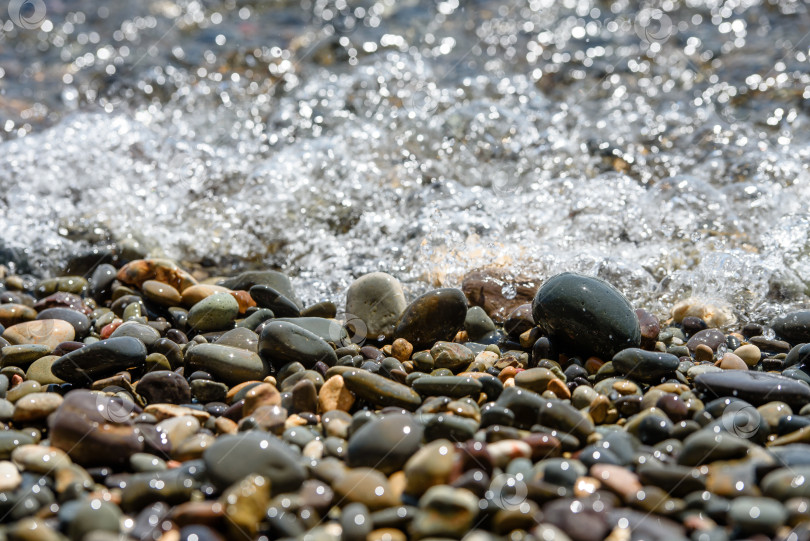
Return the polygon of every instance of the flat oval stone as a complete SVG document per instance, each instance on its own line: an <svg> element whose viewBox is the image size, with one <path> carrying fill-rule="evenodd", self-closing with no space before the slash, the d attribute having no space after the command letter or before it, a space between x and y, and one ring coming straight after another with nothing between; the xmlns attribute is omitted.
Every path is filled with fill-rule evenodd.
<svg viewBox="0 0 810 541"><path fill-rule="evenodd" d="M686 345L690 352L694 354L698 346L702 344L707 346L714 352L716 352L719 346L726 343L726 338L724 334L717 329L712 328L710 329L704 329L694 334L688 341Z"/></svg>
<svg viewBox="0 0 810 541"><path fill-rule="evenodd" d="M354 337L361 333L364 338L369 337L375 341L379 336L388 339L392 337L396 323L406 307L407 303L400 282L394 277L384 272L373 272L360 277L349 286L346 296L346 304L347 324L354 325ZM355 317L363 324L356 323L352 324Z"/></svg>
<svg viewBox="0 0 810 541"><path fill-rule="evenodd" d="M347 456L346 462L349 467L372 467L388 475L401 469L405 463L421 446L423 431L421 426L415 421L411 415L391 413L369 422L353 433L348 443Z"/></svg>
<svg viewBox="0 0 810 541"><path fill-rule="evenodd" d="M331 346L324 340L303 328L288 322L271 321L263 326L259 342L259 352L261 357L278 369L289 363L297 361L307 368L312 368L319 360L329 366L337 364L337 356Z"/></svg>
<svg viewBox="0 0 810 541"><path fill-rule="evenodd" d="M244 349L214 344L200 344L189 348L186 352L184 360L186 373L189 374L197 370L203 370L213 375L216 379L225 383L230 386L252 380L261 380L270 374L270 367L258 354Z"/></svg>
<svg viewBox="0 0 810 541"><path fill-rule="evenodd" d="M776 318L771 322L771 327L779 337L793 344L797 344L803 342L810 342L810 310L798 310L786 314Z"/></svg>
<svg viewBox="0 0 810 541"><path fill-rule="evenodd" d="M810 465L799 465L777 469L767 474L762 480L760 484L763 494L781 501L785 501L791 498L810 498Z"/></svg>
<svg viewBox="0 0 810 541"><path fill-rule="evenodd" d="M296 318L276 318L273 322L285 322L294 324L314 334L323 340L334 344L339 347L350 344L349 334L344 326L337 320L318 317L300 317ZM261 328L256 331L261 332Z"/></svg>
<svg viewBox="0 0 810 541"><path fill-rule="evenodd" d="M168 307L180 305L182 300L180 293L172 286L168 284L154 280L147 280L142 283L141 288L144 295L147 299L160 305Z"/></svg>
<svg viewBox="0 0 810 541"><path fill-rule="evenodd" d="M413 345L415 351L430 348L438 341L452 341L458 331L463 328L466 317L468 306L466 298L461 290L449 288L441 288L429 292L419 297L406 307L396 325L394 332L395 337L405 339Z"/></svg>
<svg viewBox="0 0 810 541"><path fill-rule="evenodd" d="M302 306L300 302L297 298L289 278L281 272L270 270L264 271L247 271L242 273L237 276L221 281L218 285L234 290L247 290L256 285L266 285L271 287L286 297L300 307Z"/></svg>
<svg viewBox="0 0 810 541"><path fill-rule="evenodd" d="M412 411L421 406L421 396L411 388L379 375L360 369L347 370L342 375L347 388L356 395L378 406L396 406Z"/></svg>
<svg viewBox="0 0 810 541"><path fill-rule="evenodd" d="M239 305L236 299L228 293L215 293L196 303L188 312L188 325L192 328L202 332L221 330L231 328L235 319L239 313Z"/></svg>
<svg viewBox="0 0 810 541"><path fill-rule="evenodd" d="M1 336L12 345L33 344L39 344L48 346L53 349L62 342L74 340L75 336L75 331L72 325L66 321L58 319L44 319L19 323L5 329Z"/></svg>
<svg viewBox="0 0 810 541"><path fill-rule="evenodd" d="M482 388L481 382L474 378L466 376L423 376L414 381L412 385L413 389L423 396L447 396L451 398L461 398L467 396L476 396L481 392Z"/></svg>
<svg viewBox="0 0 810 541"><path fill-rule="evenodd" d="M728 514L728 520L731 525L747 533L760 533L771 534L788 520L788 512L781 502L771 498L751 497L740 497L734 499L731 503Z"/></svg>
<svg viewBox="0 0 810 541"><path fill-rule="evenodd" d="M373 511L395 506L401 503L399 498L394 492L387 478L377 470L370 468L357 468L348 471L336 479L332 486L339 501L362 503Z"/></svg>
<svg viewBox="0 0 810 541"><path fill-rule="evenodd" d="M256 303L258 307L272 310L278 317L290 317L295 318L300 316L300 310L296 303L271 286L265 285L254 285L249 291L251 297Z"/></svg>
<svg viewBox="0 0 810 541"><path fill-rule="evenodd" d="M66 308L57 307L46 309L38 313L36 318L37 320L56 319L65 321L69 323L73 326L76 337L81 337L87 334L90 329L90 320L86 315L79 311Z"/></svg>
<svg viewBox="0 0 810 541"><path fill-rule="evenodd" d="M0 324L7 327L12 326L18 323L34 320L37 315L37 311L31 307L22 304L12 303L0 304Z"/></svg>
<svg viewBox="0 0 810 541"><path fill-rule="evenodd" d="M223 334L215 343L221 345L241 348L249 351L258 352L258 343L259 337L256 333L249 329L241 327L236 327Z"/></svg>
<svg viewBox="0 0 810 541"><path fill-rule="evenodd" d="M208 474L218 488L224 489L250 474L259 474L269 478L272 484L272 490L274 494L297 490L307 477L306 471L299 462L298 457L284 442L268 433L249 431L240 434L222 436L202 454Z"/></svg>
<svg viewBox="0 0 810 541"><path fill-rule="evenodd" d="M35 443L34 438L30 435L21 431L11 430L0 431L0 460L5 460L10 458L13 451L22 445L33 444Z"/></svg>
<svg viewBox="0 0 810 541"><path fill-rule="evenodd" d="M62 396L56 393L38 392L34 392L23 397L16 401L13 419L14 423L29 423L43 421L62 404L63 400Z"/></svg>
<svg viewBox="0 0 810 541"><path fill-rule="evenodd" d="M4 367L9 366L26 367L38 359L49 354L52 350L49 346L38 344L27 344L23 345L6 346L0 349L0 364Z"/></svg>
<svg viewBox="0 0 810 541"><path fill-rule="evenodd" d="M640 346L641 333L637 317L631 305L619 291L603 280L571 273L563 273L548 279L537 292L532 305L534 322L551 338L554 345L567 351L589 355L594 355L606 360L622 349Z"/></svg>
<svg viewBox="0 0 810 541"><path fill-rule="evenodd" d="M154 328L148 325L134 321L127 321L117 327L110 336L110 338L126 337L130 337L138 339L150 349L161 337L159 332Z"/></svg>
<svg viewBox="0 0 810 541"><path fill-rule="evenodd" d="M75 390L66 394L60 407L49 417L48 422L51 445L67 452L73 461L84 466L113 465L125 465L132 454L142 451L143 443L136 428L129 422L130 414L135 408L134 404L128 404L105 395L84 390Z"/></svg>
<svg viewBox="0 0 810 541"><path fill-rule="evenodd" d="M696 377L694 381L696 389L707 394L710 398L721 397L736 397L758 406L774 401L780 401L784 402L794 409L799 409L810 401L810 387L794 379L771 373L752 371L735 370L702 374Z"/></svg>
<svg viewBox="0 0 810 541"><path fill-rule="evenodd" d="M679 358L671 354L634 348L627 348L614 355L612 361L614 368L620 373L640 381L650 382L656 381L665 376L673 374L679 366Z"/></svg>
<svg viewBox="0 0 810 541"><path fill-rule="evenodd" d="M111 376L121 371L144 365L147 354L146 346L136 338L126 336L107 339L93 343L71 352L57 359L51 366L52 374L65 381L79 385L88 385L98 379Z"/></svg>
<svg viewBox="0 0 810 541"><path fill-rule="evenodd" d="M158 370L147 373L139 380L136 387L136 392L145 399L147 404L161 403L182 404L188 404L191 400L191 393L189 385L183 377L175 372L163 370Z"/></svg>

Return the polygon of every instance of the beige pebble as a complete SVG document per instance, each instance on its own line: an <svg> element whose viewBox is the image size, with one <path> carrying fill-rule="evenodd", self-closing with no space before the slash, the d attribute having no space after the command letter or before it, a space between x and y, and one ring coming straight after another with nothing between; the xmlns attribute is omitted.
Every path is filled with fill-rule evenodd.
<svg viewBox="0 0 810 541"><path fill-rule="evenodd" d="M741 358L749 367L755 366L759 361L761 357L761 351L755 344L747 344L742 346L741 346L734 351L734 354Z"/></svg>
<svg viewBox="0 0 810 541"><path fill-rule="evenodd" d="M708 362L713 361L714 357L714 351L710 347L705 344L699 344L695 349L694 356L695 360L699 362Z"/></svg>
<svg viewBox="0 0 810 541"><path fill-rule="evenodd" d="M738 356L733 353L728 352L715 364L724 370L749 370L748 365Z"/></svg>
<svg viewBox="0 0 810 541"><path fill-rule="evenodd" d="M13 416L13 421L21 423L41 421L45 419L61 405L64 399L61 395L55 393L45 392L34 392L26 395L16 401Z"/></svg>
<svg viewBox="0 0 810 541"><path fill-rule="evenodd" d="M10 492L17 488L22 483L22 477L16 465L9 461L0 461L0 492Z"/></svg>
<svg viewBox="0 0 810 541"><path fill-rule="evenodd" d="M715 328L724 326L733 323L736 319L730 306L712 303L693 297L677 303L673 308L671 314L675 322L680 323L686 316L694 316L703 319L709 327Z"/></svg>
<svg viewBox="0 0 810 541"><path fill-rule="evenodd" d="M335 375L324 382L318 394L318 400L320 411L325 412L336 410L347 411L351 408L355 401L355 397L346 387L343 378L339 375Z"/></svg>
<svg viewBox="0 0 810 541"><path fill-rule="evenodd" d="M40 344L49 346L54 349L60 343L73 340L75 336L75 331L73 326L66 321L54 319L44 319L20 323L6 328L2 335L11 345L30 344Z"/></svg>

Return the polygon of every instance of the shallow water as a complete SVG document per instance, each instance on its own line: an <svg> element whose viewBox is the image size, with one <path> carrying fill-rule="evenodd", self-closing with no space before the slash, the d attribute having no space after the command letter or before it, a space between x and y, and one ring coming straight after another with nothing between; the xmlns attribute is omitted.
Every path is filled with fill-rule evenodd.
<svg viewBox="0 0 810 541"><path fill-rule="evenodd" d="M497 264L512 274L545 277L565 269L600 275L618 286L637 304L664 314L673 301L691 295L730 303L741 319L765 320L779 310L805 303L810 274L810 131L808 127L810 16L805 2L701 1L657 3L566 1L415 1L343 2L157 1L103 3L67 0L47 4L44 15L28 5L29 30L8 19L0 23L0 249L26 270L41 274L58 270L68 254L98 245L135 248L146 254L228 269L270 265L293 274L304 301L340 299L354 276L381 269L399 276L413 295L436 284L457 285L469 269Z"/></svg>

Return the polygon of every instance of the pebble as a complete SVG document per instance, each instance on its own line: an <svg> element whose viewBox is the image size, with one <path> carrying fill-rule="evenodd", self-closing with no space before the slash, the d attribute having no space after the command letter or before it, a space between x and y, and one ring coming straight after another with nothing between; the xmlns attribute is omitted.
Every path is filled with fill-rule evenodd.
<svg viewBox="0 0 810 541"><path fill-rule="evenodd" d="M13 492L22 482L22 477L16 465L12 462L4 460L0 462L0 492Z"/></svg>
<svg viewBox="0 0 810 541"><path fill-rule="evenodd" d="M215 293L194 304L188 312L188 325L193 329L203 332L221 330L231 327L239 312L239 305L235 298L227 293Z"/></svg>
<svg viewBox="0 0 810 541"><path fill-rule="evenodd" d="M73 326L69 323L60 319L44 319L19 323L6 328L2 333L2 337L12 345L33 344L45 345L53 349L60 343L73 340L76 334Z"/></svg>
<svg viewBox="0 0 810 541"><path fill-rule="evenodd" d="M364 370L350 370L341 374L347 388L355 395L376 405L400 407L412 411L419 407L422 401L420 395L410 387Z"/></svg>
<svg viewBox="0 0 810 541"><path fill-rule="evenodd" d="M158 403L183 404L191 402L191 390L185 378L174 372L166 370L156 370L148 373L138 381L135 390L145 400L147 404Z"/></svg>
<svg viewBox="0 0 810 541"><path fill-rule="evenodd" d="M778 400L784 402L793 408L799 409L810 400L810 387L790 378L775 374L751 371L734 370L736 371L713 373L705 373L696 377L694 382L697 389L708 394L712 397L736 397L758 406L774 400Z"/></svg>
<svg viewBox="0 0 810 541"><path fill-rule="evenodd" d="M619 373L631 376L635 379L646 382L655 382L666 376L674 374L679 364L679 359L675 356L667 353L648 351L637 348L627 348L614 355L612 359L613 366Z"/></svg>
<svg viewBox="0 0 810 541"><path fill-rule="evenodd" d="M51 366L51 372L57 377L65 381L79 385L88 385L96 380L113 375L123 370L140 366L145 362L147 350L143 342L133 337L126 336L106 339L96 342L75 350L57 359Z"/></svg>
<svg viewBox="0 0 810 541"><path fill-rule="evenodd" d="M249 431L236 435L226 435L219 438L202 454L208 473L215 485L224 489L249 474L260 474L270 479L273 495L297 489L306 478L306 472L300 464L296 455L279 439L269 434L255 431Z"/></svg>
<svg viewBox="0 0 810 541"><path fill-rule="evenodd" d="M337 357L334 350L326 341L309 331L292 323L271 321L263 327L259 341L259 353L262 358L278 370L287 364L293 362L300 362L306 368L312 368L317 362L322 362L329 366L337 365Z"/></svg>
<svg viewBox="0 0 810 541"><path fill-rule="evenodd" d="M585 355L593 355L607 360L622 349L640 346L641 334L638 319L632 307L625 297L611 285L599 279L571 273L562 273L547 280L538 291L532 303L533 321L560 347Z"/></svg>
<svg viewBox="0 0 810 541"><path fill-rule="evenodd" d="M417 351L430 348L438 341L451 341L457 332L463 327L468 307L466 298L462 292L456 289L442 288L428 292L416 299L406 307L396 324L393 337L406 339Z"/></svg>
<svg viewBox="0 0 810 541"><path fill-rule="evenodd" d="M55 393L39 392L34 392L28 394L16 401L12 420L16 423L34 423L43 421L61 405L63 401L63 397Z"/></svg>
<svg viewBox="0 0 810 541"><path fill-rule="evenodd" d="M284 274L253 270L232 279L206 278L202 284L172 261L136 260L118 271L110 265L86 287L80 279L42 281L38 302L24 280L11 279L16 290L0 294L0 325L66 323L75 335L57 343L1 343L0 398L0 512L8 514L3 532L11 539L116 539L121 535L154 539L311 538L315 539L506 538L529 535L542 539L685 539L688 531L724 539L751 536L774 538L807 521L810 471L810 396L805 371L810 349L774 323L778 341L765 326L749 325L740 331L715 325L729 315L695 299L677 308L664 327L652 312L632 309L617 291L598 279L564 273L542 285L505 277L498 287L492 277L465 281L465 292L448 288L435 290L407 304L399 281L380 272L359 277L347 292L345 317L329 301L303 307ZM185 310L217 301L229 306L217 323L195 328ZM533 296L557 310L535 319ZM521 286L514 298L508 300L500 289L505 282ZM588 284L590 295L584 299L572 284ZM568 343L550 321L577 338ZM550 284L570 284L548 297ZM578 330L583 321L599 324ZM623 338L608 328L619 325Z"/></svg>
<svg viewBox="0 0 810 541"><path fill-rule="evenodd" d="M253 380L262 380L271 373L271 367L257 353L238 348L214 344L200 344L187 349L184 358L184 369L189 374L197 370L206 371L227 385L236 385L243 382Z"/></svg>
<svg viewBox="0 0 810 541"><path fill-rule="evenodd" d="M405 311L407 304L400 282L391 275L381 272L374 272L362 276L353 282L347 290L345 311L347 315L347 325L353 325L353 336L360 336L376 340L380 337L390 339L393 335L395 326L401 314ZM355 318L360 321L354 322Z"/></svg>
<svg viewBox="0 0 810 541"><path fill-rule="evenodd" d="M332 484L336 497L347 503L361 503L373 511L397 506L401 503L400 498L394 492L386 476L375 469L369 468L355 468L342 473Z"/></svg>
<svg viewBox="0 0 810 541"><path fill-rule="evenodd" d="M67 452L73 461L84 466L101 466L127 463L131 455L143 449L143 442L137 429L128 421L136 406L105 395L84 390L75 390L66 394L61 405L48 419L48 423L51 445Z"/></svg>
<svg viewBox="0 0 810 541"><path fill-rule="evenodd" d="M776 318L771 322L770 327L773 329L777 336L793 344L806 342L810 342L810 310L799 310L790 312Z"/></svg>
<svg viewBox="0 0 810 541"><path fill-rule="evenodd" d="M353 433L349 440L346 460L348 467L372 467L387 475L401 469L407 461L421 446L423 435L422 427L414 421L411 415L391 413L367 423Z"/></svg>
<svg viewBox="0 0 810 541"><path fill-rule="evenodd" d="M348 412L352 407L355 401L355 397L348 389L342 376L336 375L325 381L318 393L318 398L319 408L321 412L327 412L337 410Z"/></svg>

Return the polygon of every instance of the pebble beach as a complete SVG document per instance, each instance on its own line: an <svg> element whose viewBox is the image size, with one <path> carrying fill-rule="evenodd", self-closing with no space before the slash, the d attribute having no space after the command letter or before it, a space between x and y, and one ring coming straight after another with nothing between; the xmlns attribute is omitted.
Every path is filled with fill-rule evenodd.
<svg viewBox="0 0 810 541"><path fill-rule="evenodd" d="M407 299L398 279L380 271L361 276L349 286L343 306L327 301L304 306L287 276L271 269L200 280L170 260L140 259L116 267L104 262L88 276L64 276L35 281L8 274L0 298L0 423L0 531L7 539L138 540L309 539L393 540L416 539L663 540L808 539L810 525L810 309L787 313L766 325L718 328L724 317L717 307L694 300L679 303L666 320L630 303L620 291L599 278L565 272L540 282L538 289L507 299L483 270L470 276L462 289L440 288Z"/></svg>
<svg viewBox="0 0 810 541"><path fill-rule="evenodd" d="M468 0L109 0L10 0L0 4L0 541L484 540L593 541L810 541L810 30L808 4L799 0Z"/></svg>

